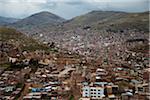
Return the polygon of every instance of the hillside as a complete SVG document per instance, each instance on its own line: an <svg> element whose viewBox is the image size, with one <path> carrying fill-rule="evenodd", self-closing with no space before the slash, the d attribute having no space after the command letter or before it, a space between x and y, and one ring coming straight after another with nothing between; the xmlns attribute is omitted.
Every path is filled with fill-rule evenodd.
<svg viewBox="0 0 150 100"><path fill-rule="evenodd" d="M38 59L46 59L44 58L49 56L43 56L43 54L46 55L52 54L51 55L50 57L54 57L57 56L58 58L56 62L56 63L61 64L66 64L67 60L70 63L76 63L81 56L75 53L69 54L67 50L62 50L58 48L55 48L55 44L51 44L47 45L33 39L34 38L29 37L24 34L20 32L10 28L0 27L0 66L7 67L11 64L8 62L8 58L10 57L17 58L20 60L25 59L24 52L27 53L26 57Z"/></svg>
<svg viewBox="0 0 150 100"><path fill-rule="evenodd" d="M84 15L76 17L67 22L66 25L72 27L83 27L87 25L88 25L94 30L100 30L109 28L113 30L117 30L115 31L122 29L128 29L128 28L132 29L136 29L148 32L149 28L148 25L149 17L148 19L149 13L150 12L138 13L128 13L122 12L106 11L94 11L90 12Z"/></svg>
<svg viewBox="0 0 150 100"><path fill-rule="evenodd" d="M15 47L17 47L21 49L22 51L24 50L31 51L39 49L47 50L49 48L45 46L42 44L41 44L35 40L30 37L28 37L20 32L19 32L14 29L7 28L1 27L0 28L0 39L1 43L6 43L11 44Z"/></svg>
<svg viewBox="0 0 150 100"><path fill-rule="evenodd" d="M21 19L12 18L4 17L0 16L0 25L5 25L19 21Z"/></svg>
<svg viewBox="0 0 150 100"><path fill-rule="evenodd" d="M101 21L95 24L95 26L98 26L95 28L99 30L107 26L109 28L112 30L117 31L117 30L132 29L137 29L139 31L149 32L149 13L147 12L143 12L145 13L130 13L123 15L121 15L121 16L117 18L114 16L114 18L104 21L101 22Z"/></svg>
<svg viewBox="0 0 150 100"><path fill-rule="evenodd" d="M102 11L93 11L84 15L76 17L72 19L62 23L60 25L54 26L48 26L48 25L37 30L32 30L32 33L35 32L40 34L35 34L32 36L42 41L46 41L48 42L52 41L57 43L60 47L65 48L66 48L71 51L77 52L81 54L85 54L90 51L89 55L97 56L102 54L98 51L100 49L102 53L105 51L105 47L107 47L107 45L114 46L120 45L120 48L126 48L127 45L126 42L129 39L144 39L148 40L148 35L149 27L148 23L149 21L149 17L148 19L149 14L148 12L138 13L126 13L122 12ZM138 46L140 44L137 42L133 43L130 43L130 47L128 49L138 48L134 46ZM146 42L146 47L144 47L147 51L147 44ZM144 46L142 45L139 49ZM39 35L42 34L42 37Z"/></svg>
<svg viewBox="0 0 150 100"><path fill-rule="evenodd" d="M148 26L149 19L148 16L149 16L149 12L137 13L126 13L122 12L106 11L93 11L83 15L79 16L67 21L63 22L61 22L58 24L53 25L49 23L43 23L38 26L33 24L32 26L30 22L27 23L29 24L22 24L26 26L24 27L20 27L22 28L16 27L17 30L20 30L30 36L45 43L50 43L54 42L59 48L63 48L77 53L85 55L88 53L90 54L88 55L97 56L102 54L98 51L100 48L102 53L105 52L105 47L107 47L107 45L120 45L121 48L126 48L126 41L129 39L148 39L149 24ZM132 43L130 44L133 46L128 46L133 48L129 48L129 49L136 48L138 48L134 46L138 45L137 46L140 44L138 42ZM26 19L31 18L39 15L40 14L35 14L31 16ZM146 47L144 45L144 48L148 48L147 47L147 43L146 42ZM32 22L36 22L37 18ZM143 43L142 45L139 49L141 49L141 47L143 47ZM31 25L32 27L29 26Z"/></svg>
<svg viewBox="0 0 150 100"><path fill-rule="evenodd" d="M97 23L99 21L103 21L107 19L111 19L115 17L116 17L116 19L120 16L122 16L126 14L127 13L121 12L107 11L93 11L91 12L90 12L86 14L79 16L76 17L70 20L68 23L73 24L80 25L84 25L88 24Z"/></svg>

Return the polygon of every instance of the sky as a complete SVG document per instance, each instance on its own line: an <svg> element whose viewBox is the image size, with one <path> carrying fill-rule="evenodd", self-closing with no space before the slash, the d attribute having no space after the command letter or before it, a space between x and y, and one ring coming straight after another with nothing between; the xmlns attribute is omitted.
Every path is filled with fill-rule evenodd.
<svg viewBox="0 0 150 100"><path fill-rule="evenodd" d="M55 14L60 16L66 19L70 19L77 16L87 13L94 10L112 11L116 11L133 12L139 12L148 11L149 9L150 4L150 0L0 0L0 16L9 17L20 18L24 18L33 14L36 13L43 11L48 11Z"/></svg>

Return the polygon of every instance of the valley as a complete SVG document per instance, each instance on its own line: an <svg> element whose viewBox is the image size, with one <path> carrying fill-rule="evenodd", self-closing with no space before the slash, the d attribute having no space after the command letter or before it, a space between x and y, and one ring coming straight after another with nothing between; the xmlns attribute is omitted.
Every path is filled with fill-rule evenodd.
<svg viewBox="0 0 150 100"><path fill-rule="evenodd" d="M109 99L118 100L149 100L149 74L150 70L149 61L149 12L135 13L131 13L112 11L93 11L86 14L67 20L49 12L42 12L34 14L26 18L13 22L6 22L6 24L0 24L0 63L0 99L5 100L29 100L33 99L38 100L85 100L102 99L111 100Z"/></svg>

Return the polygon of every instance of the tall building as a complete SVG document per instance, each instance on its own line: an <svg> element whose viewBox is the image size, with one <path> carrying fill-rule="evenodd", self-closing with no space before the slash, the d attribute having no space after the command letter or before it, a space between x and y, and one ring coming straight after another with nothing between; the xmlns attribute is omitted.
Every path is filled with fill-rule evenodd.
<svg viewBox="0 0 150 100"><path fill-rule="evenodd" d="M101 98L105 97L104 92L104 85L107 83L105 82L101 82L97 85L90 86L90 85L83 86L82 91L82 97L87 97L93 99L103 99Z"/></svg>
<svg viewBox="0 0 150 100"><path fill-rule="evenodd" d="M102 87L94 87L86 86L84 87L83 88L83 92L82 97L88 97L94 99L103 99L101 98L105 97L104 92L104 88Z"/></svg>

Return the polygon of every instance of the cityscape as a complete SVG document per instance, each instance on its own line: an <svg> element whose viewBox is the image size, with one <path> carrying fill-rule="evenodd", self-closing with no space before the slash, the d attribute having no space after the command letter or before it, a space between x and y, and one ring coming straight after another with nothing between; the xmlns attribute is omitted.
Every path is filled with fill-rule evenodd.
<svg viewBox="0 0 150 100"><path fill-rule="evenodd" d="M39 11L23 18L11 17L3 17L8 14L0 12L0 100L150 100L150 67L149 62L150 58L149 53L149 10L132 12L116 10L105 10L105 11L94 8L95 9L74 17L73 15L68 15L65 11L67 17L73 16L71 19L63 18L63 16L58 15L50 11ZM74 4L74 2L69 2L64 0L66 4ZM84 0L81 2L75 2L78 4L85 4ZM0 1L0 5L4 3ZM15 7L19 2L14 5ZM115 0L109 0L113 2Z"/></svg>

